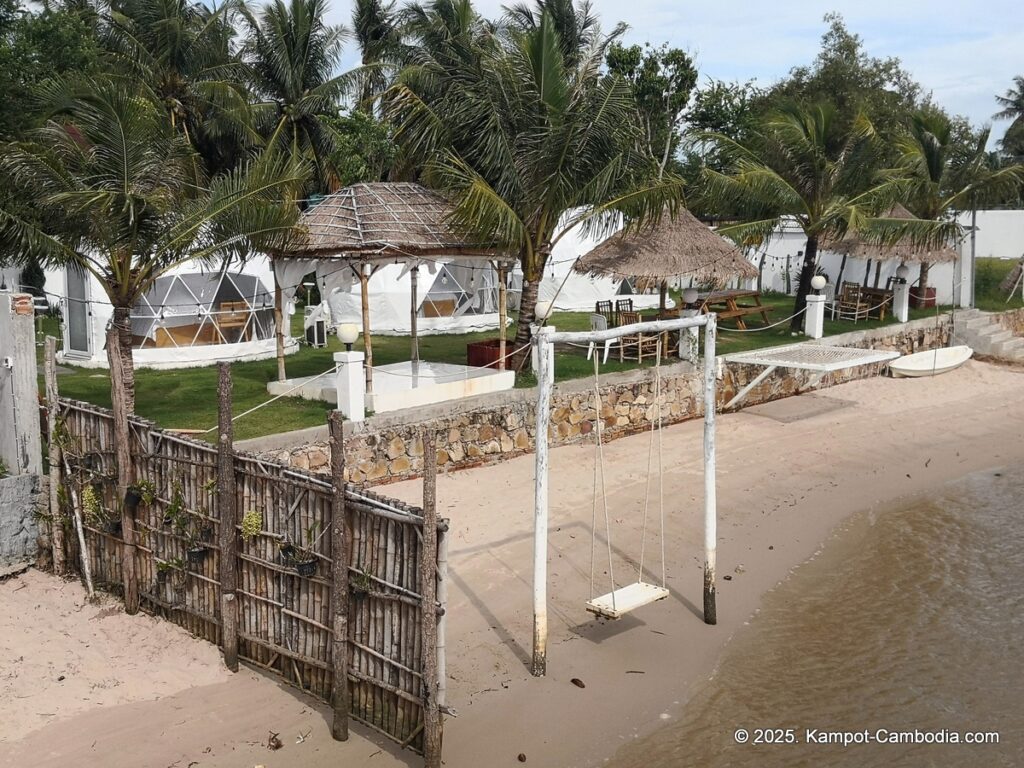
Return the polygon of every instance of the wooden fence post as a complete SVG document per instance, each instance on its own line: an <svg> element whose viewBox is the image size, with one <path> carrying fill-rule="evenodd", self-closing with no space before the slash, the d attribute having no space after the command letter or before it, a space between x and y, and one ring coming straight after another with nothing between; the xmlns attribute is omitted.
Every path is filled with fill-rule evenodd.
<svg viewBox="0 0 1024 768"><path fill-rule="evenodd" d="M332 673L331 702L333 710L332 735L335 740L344 741L348 739L348 722L350 706L350 696L348 676L349 541L345 492L344 472L345 462L343 428L340 411L334 410L329 415L332 491L330 544L331 542L331 605L333 637L332 642Z"/></svg>
<svg viewBox="0 0 1024 768"><path fill-rule="evenodd" d="M110 354L110 367L113 416L117 471L117 501L121 506L122 534L123 539L121 564L125 611L130 615L139 612L139 593L135 555L135 531L134 510L124 503L128 489L134 482L134 470L131 454L131 439L127 404L124 399L123 372L119 356ZM113 323L107 333L108 351L120 348L119 328Z"/></svg>
<svg viewBox="0 0 1024 768"><path fill-rule="evenodd" d="M221 611L221 636L225 664L233 672L238 672L238 612L236 598L238 575L237 547L238 548L236 491L234 465L232 407L232 383L230 365L221 361L218 365L219 380L218 385L218 459L217 496L219 524Z"/></svg>
<svg viewBox="0 0 1024 768"><path fill-rule="evenodd" d="M422 608L421 624L422 642L422 669L424 690L423 703L423 720L424 728L423 751L426 768L440 768L442 724L438 698L437 633L436 573L438 546L438 524L436 504L436 485L437 469L436 438L432 430L427 430L423 436L424 475L423 486L423 548L420 561Z"/></svg>
<svg viewBox="0 0 1024 768"><path fill-rule="evenodd" d="M45 340L44 359L44 374L47 409L49 485L50 533L54 574L62 576L66 573L66 558L63 523L59 501L59 489L62 481L61 464L61 451L56 439L59 394L56 376L56 338L48 335Z"/></svg>

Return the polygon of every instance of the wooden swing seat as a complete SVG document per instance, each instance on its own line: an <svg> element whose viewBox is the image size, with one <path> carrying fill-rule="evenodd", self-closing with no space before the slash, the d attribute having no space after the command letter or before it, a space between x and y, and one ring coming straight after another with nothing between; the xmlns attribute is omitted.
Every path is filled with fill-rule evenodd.
<svg viewBox="0 0 1024 768"><path fill-rule="evenodd" d="M669 596L669 589L638 581L586 602L586 610L596 615L611 619L618 619L630 612L648 604L661 600Z"/></svg>

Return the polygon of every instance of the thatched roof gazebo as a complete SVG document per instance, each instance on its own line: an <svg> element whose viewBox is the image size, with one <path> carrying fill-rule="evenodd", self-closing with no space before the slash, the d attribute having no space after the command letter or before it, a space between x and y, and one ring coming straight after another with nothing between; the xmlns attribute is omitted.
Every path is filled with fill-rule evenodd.
<svg viewBox="0 0 1024 768"><path fill-rule="evenodd" d="M823 243L823 248L848 257L881 261L896 260L901 262L912 261L934 263L946 263L954 261L959 257L957 251L948 245L934 246L915 243L909 236L905 236L890 244L886 244L866 239L856 234L850 234L841 240ZM916 220L916 217L903 206L897 203L880 219Z"/></svg>
<svg viewBox="0 0 1024 768"><path fill-rule="evenodd" d="M579 259L574 268L579 272L595 275L609 275L625 278L643 278L658 279L661 289L661 309L665 308L665 295L668 278L690 276L701 282L722 285L732 278L756 278L759 272L745 257L741 251L705 225L684 208L680 208L674 218L664 217L658 223L640 230L613 235Z"/></svg>
<svg viewBox="0 0 1024 768"><path fill-rule="evenodd" d="M403 261L409 264L412 291L411 322L411 357L415 364L419 359L417 324L418 301L417 290L418 265L422 261L494 258L498 260L499 277L499 337L505 339L506 309L504 272L507 266L500 251L488 245L471 242L455 233L450 224L453 209L443 196L419 184L404 182L357 183L331 194L305 211L300 219L300 232L287 253L275 255L276 260L338 260L349 264L360 283L367 391L372 392L372 346L370 332L368 284L370 278L382 264Z"/></svg>

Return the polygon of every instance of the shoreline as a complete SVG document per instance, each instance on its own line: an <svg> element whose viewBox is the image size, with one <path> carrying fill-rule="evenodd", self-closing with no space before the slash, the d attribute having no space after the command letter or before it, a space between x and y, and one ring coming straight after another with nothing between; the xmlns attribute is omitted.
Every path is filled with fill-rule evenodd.
<svg viewBox="0 0 1024 768"><path fill-rule="evenodd" d="M702 560L702 446L700 421L671 426L664 431L669 598L616 622L595 621L582 607L589 594L591 501L594 449L590 444L552 449L548 677L535 680L527 670L532 623L531 598L533 456L438 477L438 510L451 520L449 631L449 702L460 716L447 719L444 757L447 766L514 765L522 752L530 765L569 767L601 764L621 746L672 721L714 671L728 642L760 607L763 597L810 557L856 512L897 503L972 472L1023 459L1021 372L972 361L960 370L932 379L866 379L724 415L718 421L719 547L718 626L706 627L700 617ZM37 702L58 719L20 734L0 725L5 765L57 765L73 754L79 764L115 768L197 761L196 766L360 766L419 765L419 758L373 738L358 723L348 744L331 742L323 706L261 674L248 671L202 686L170 690L158 701L136 700L60 716L60 698ZM605 445L616 574L621 587L640 548L640 529L649 436L635 435ZM389 485L388 494L407 501L419 500L419 480ZM273 753L263 746L268 730L280 733L286 747ZM25 654L47 654L45 628L32 627L41 640ZM179 726L157 738L151 725L166 718ZM26 599L7 582L0 585L0 600ZM649 535L647 549L659 571L657 540ZM180 642L207 645L182 633ZM133 740L143 740L144 764ZM608 591L607 581L597 583L596 593Z"/></svg>

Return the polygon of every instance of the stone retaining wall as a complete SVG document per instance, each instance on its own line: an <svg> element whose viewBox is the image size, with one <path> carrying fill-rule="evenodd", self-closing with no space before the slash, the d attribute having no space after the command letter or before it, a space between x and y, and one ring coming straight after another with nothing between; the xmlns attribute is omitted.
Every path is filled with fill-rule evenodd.
<svg viewBox="0 0 1024 768"><path fill-rule="evenodd" d="M999 323L1004 329L1012 331L1014 335L1024 337L1024 309L1017 309L999 313L997 316Z"/></svg>
<svg viewBox="0 0 1024 768"><path fill-rule="evenodd" d="M438 434L438 466L444 471L475 466L533 451L536 389L523 389L478 396L458 402L377 415L360 422L345 422L347 477L352 482L378 484L412 478L423 471L421 434L429 428ZM647 368L601 376L600 414L606 438L613 439L650 428L651 419L656 417L653 369ZM591 439L597 415L592 378L558 382L553 391L550 439L555 446ZM893 350L909 353L946 344L950 328L948 316L825 338L820 344ZM238 447L306 469L329 473L329 459L326 428L317 428L296 436L283 435L240 443ZM663 421L673 423L703 416L702 374L687 363L661 366ZM789 396L812 386L819 389L846 381L878 375L885 365L874 364L828 374L817 382L809 372L778 369L748 394L742 405L747 406ZM735 393L763 370L758 366L724 363L717 392L719 405L728 402Z"/></svg>

